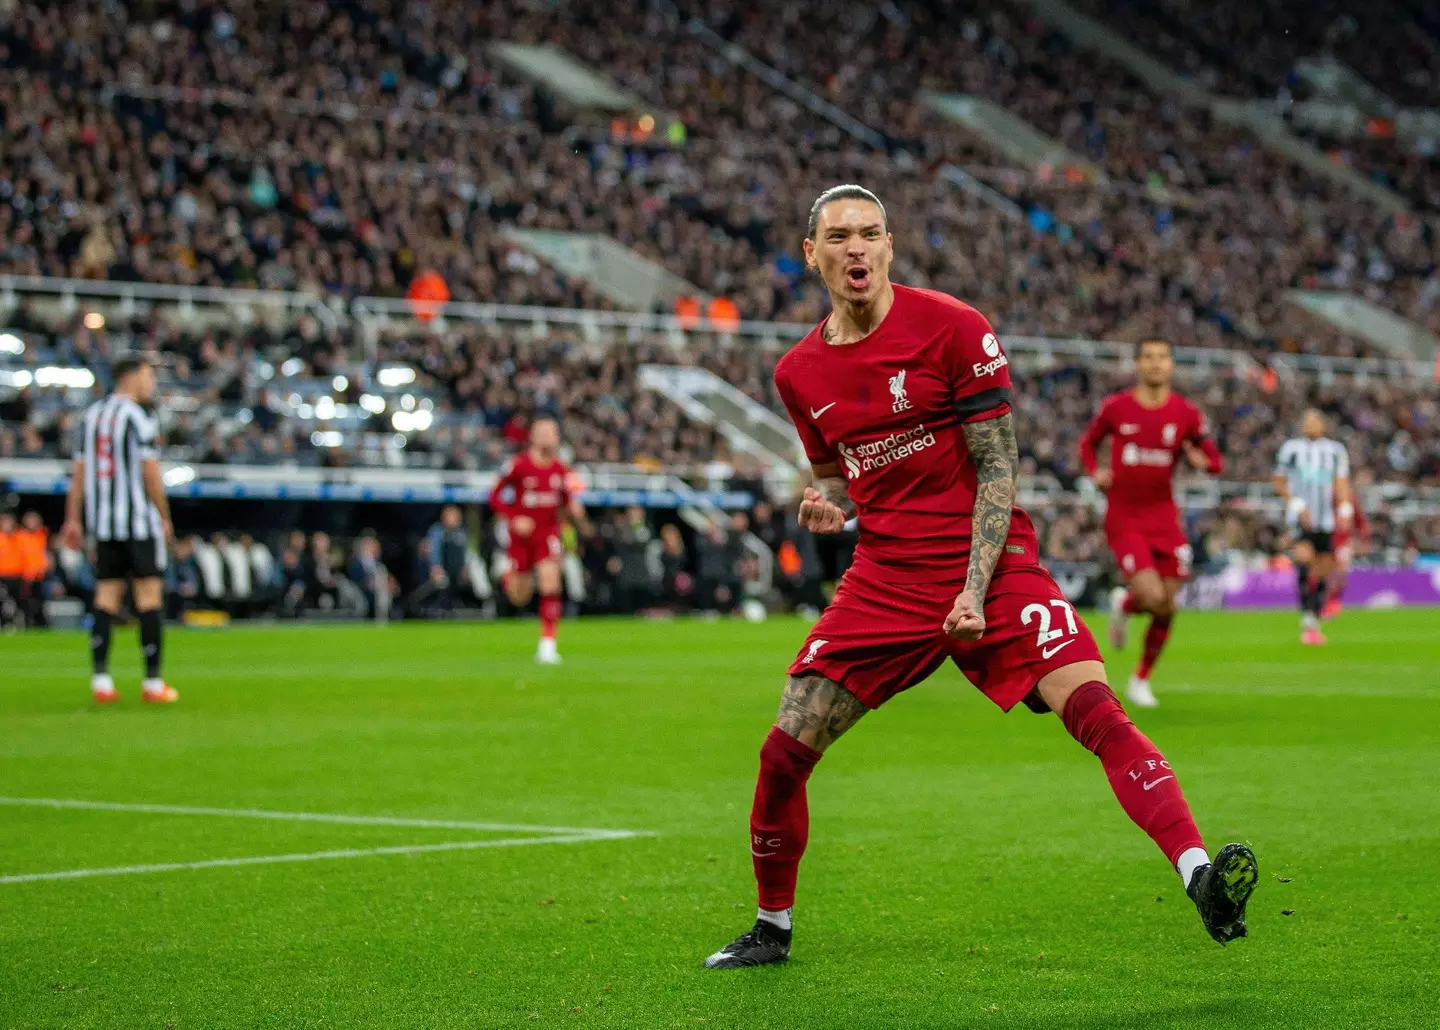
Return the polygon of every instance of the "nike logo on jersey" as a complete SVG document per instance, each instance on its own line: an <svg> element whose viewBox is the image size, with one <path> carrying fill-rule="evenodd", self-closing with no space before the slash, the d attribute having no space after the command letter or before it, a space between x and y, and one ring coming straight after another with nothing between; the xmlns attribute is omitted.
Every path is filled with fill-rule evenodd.
<svg viewBox="0 0 1440 1030"><path fill-rule="evenodd" d="M1075 642L1073 638L1054 646L1053 648L1042 648L1042 657L1047 660L1064 648Z"/></svg>
<svg viewBox="0 0 1440 1030"><path fill-rule="evenodd" d="M832 407L839 402L832 402L818 409L811 409L810 412L812 419L817 419Z"/></svg>
<svg viewBox="0 0 1440 1030"><path fill-rule="evenodd" d="M1166 780L1173 779L1173 776L1165 776L1156 780L1143 783L1142 788L1143 790L1148 791Z"/></svg>

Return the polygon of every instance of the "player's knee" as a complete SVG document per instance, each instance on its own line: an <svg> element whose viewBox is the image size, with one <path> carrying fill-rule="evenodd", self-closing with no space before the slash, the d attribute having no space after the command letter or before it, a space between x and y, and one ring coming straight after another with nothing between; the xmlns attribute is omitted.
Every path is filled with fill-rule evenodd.
<svg viewBox="0 0 1440 1030"><path fill-rule="evenodd" d="M777 724L771 728L760 750L760 762L762 771L770 775L787 775L805 778L821 756L821 750Z"/></svg>
<svg viewBox="0 0 1440 1030"><path fill-rule="evenodd" d="M1098 754L1106 739L1116 730L1133 724L1120 702L1108 685L1099 681L1090 681L1075 689L1068 698L1061 713L1062 721L1072 736L1090 751Z"/></svg>
<svg viewBox="0 0 1440 1030"><path fill-rule="evenodd" d="M113 615L118 614L122 606L124 597L124 582L106 582L98 583L94 595L94 607Z"/></svg>
<svg viewBox="0 0 1440 1030"><path fill-rule="evenodd" d="M162 599L162 585L159 579L148 579L143 581L137 581L134 585L134 593L136 611L145 612L157 610L161 607Z"/></svg>
<svg viewBox="0 0 1440 1030"><path fill-rule="evenodd" d="M1160 614L1167 603L1163 589L1148 583L1142 583L1132 586L1132 592L1136 605L1145 611L1155 614Z"/></svg>

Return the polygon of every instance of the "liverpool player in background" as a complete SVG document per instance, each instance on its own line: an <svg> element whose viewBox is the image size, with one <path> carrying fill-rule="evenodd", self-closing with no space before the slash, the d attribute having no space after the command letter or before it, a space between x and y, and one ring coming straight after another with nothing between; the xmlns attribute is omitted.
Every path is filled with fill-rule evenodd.
<svg viewBox="0 0 1440 1030"><path fill-rule="evenodd" d="M777 720L763 744L749 837L760 908L754 927L704 961L712 969L783 962L790 952L797 871L809 837L806 781L825 750L867 712L928 677L948 659L1004 711L1022 702L1037 712L1055 711L1073 737L1098 756L1122 808L1156 843L1179 873L1211 936L1222 943L1245 935L1245 906L1258 877L1255 856L1242 844L1225 845L1211 863L1170 763L1134 725L1108 686L1096 642L1038 559L1036 535L1029 517L1014 505L1017 461L1008 360L984 316L948 295L889 283L893 244L880 201L858 185L836 186L816 199L803 245L808 266L821 273L834 312L779 361L774 381L804 443L815 481L802 498L798 520L815 533L837 532L856 514L861 535L852 566L791 666Z"/></svg>
<svg viewBox="0 0 1440 1030"><path fill-rule="evenodd" d="M1176 594L1190 574L1192 553L1173 492L1172 476L1181 457L1194 467L1217 475L1223 468L1223 460L1210 437L1206 418L1197 406L1171 391L1175 363L1167 340L1153 339L1138 343L1134 359L1139 381L1134 388L1108 396L1080 442L1083 469L1108 496L1105 524L1108 541L1127 586L1112 593L1109 632L1112 645L1121 650L1127 645L1129 615L1145 611L1151 615L1141 659L1127 685L1126 700L1144 708L1158 705L1148 679L1166 643L1173 624ZM1107 437L1112 438L1110 468L1097 468L1098 448Z"/></svg>
<svg viewBox="0 0 1440 1030"><path fill-rule="evenodd" d="M1358 495L1352 486L1352 499L1351 507L1353 515L1350 527L1346 529L1343 522L1338 518L1341 502L1336 501L1337 515L1337 527L1333 537L1334 551L1334 564L1327 583L1327 597L1321 612L1322 619L1331 619L1341 614L1343 607L1343 595L1348 582L1348 575L1356 554L1365 554L1369 548L1370 525L1359 502Z"/></svg>
<svg viewBox="0 0 1440 1030"><path fill-rule="evenodd" d="M505 594L517 611L527 608L538 585L540 634L536 660L543 664L560 664L555 634L563 611L561 562L565 551L559 535L561 510L566 509L577 524L584 524L584 509L572 491L571 471L558 457L560 439L558 423L549 417L537 419L531 429L529 449L509 460L491 494L490 504L497 516L504 520L508 539L508 568L503 581Z"/></svg>

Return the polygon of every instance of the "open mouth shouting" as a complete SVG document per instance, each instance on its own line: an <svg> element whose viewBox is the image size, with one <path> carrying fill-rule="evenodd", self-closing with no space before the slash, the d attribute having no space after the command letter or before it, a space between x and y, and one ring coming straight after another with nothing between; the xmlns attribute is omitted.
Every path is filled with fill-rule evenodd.
<svg viewBox="0 0 1440 1030"><path fill-rule="evenodd" d="M847 268L845 274L845 281L850 288L858 292L865 292L871 284L871 274L869 268L857 265Z"/></svg>

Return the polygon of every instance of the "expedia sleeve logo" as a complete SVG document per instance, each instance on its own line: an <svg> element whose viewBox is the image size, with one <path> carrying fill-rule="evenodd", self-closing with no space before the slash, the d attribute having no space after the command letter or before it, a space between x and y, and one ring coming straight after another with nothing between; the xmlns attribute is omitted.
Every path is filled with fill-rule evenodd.
<svg viewBox="0 0 1440 1030"><path fill-rule="evenodd" d="M976 378L994 374L999 369L1008 365L1008 357L1002 353L999 341L994 333L986 333L981 342L982 349L985 356L992 359L986 362L977 362L973 364L972 369L973 374Z"/></svg>
<svg viewBox="0 0 1440 1030"><path fill-rule="evenodd" d="M884 468L935 444L937 438L920 423L914 429L893 433L880 440L851 445L841 442L837 447L849 479L853 480L863 473Z"/></svg>
<svg viewBox="0 0 1440 1030"><path fill-rule="evenodd" d="M1002 354L986 363L975 363L972 367L973 375L977 378L994 374L1001 368L1008 365L1008 357Z"/></svg>

